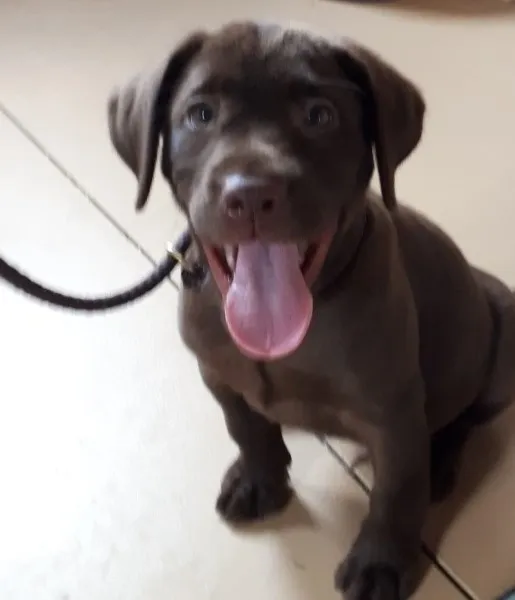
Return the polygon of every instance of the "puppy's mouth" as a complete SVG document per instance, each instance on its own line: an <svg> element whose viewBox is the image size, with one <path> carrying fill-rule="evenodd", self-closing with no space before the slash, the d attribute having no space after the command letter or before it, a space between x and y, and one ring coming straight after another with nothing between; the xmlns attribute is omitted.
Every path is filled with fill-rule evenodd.
<svg viewBox="0 0 515 600"><path fill-rule="evenodd" d="M223 297L225 318L230 335L242 353L255 360L275 360L289 355L300 346L309 328L313 311L313 300L310 288L317 278L324 263L333 235L332 230L323 235L314 243L305 244L285 243L269 243L256 239L234 246L216 247L204 244L204 250L214 279Z"/></svg>

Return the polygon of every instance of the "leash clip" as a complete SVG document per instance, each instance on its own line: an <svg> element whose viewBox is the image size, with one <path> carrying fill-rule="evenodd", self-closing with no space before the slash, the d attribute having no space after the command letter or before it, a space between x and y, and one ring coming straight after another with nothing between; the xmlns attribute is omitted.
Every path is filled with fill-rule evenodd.
<svg viewBox="0 0 515 600"><path fill-rule="evenodd" d="M183 269L188 270L188 266L186 261L184 255L175 248L173 242L168 242L166 246L166 250L168 254L174 258L181 267Z"/></svg>
<svg viewBox="0 0 515 600"><path fill-rule="evenodd" d="M186 289L190 289L199 288L205 279L207 273L205 267L200 264L201 263L196 262L191 265L189 264L182 253L177 250L171 242L168 242L166 246L167 253L175 259L181 268L181 279L183 284Z"/></svg>

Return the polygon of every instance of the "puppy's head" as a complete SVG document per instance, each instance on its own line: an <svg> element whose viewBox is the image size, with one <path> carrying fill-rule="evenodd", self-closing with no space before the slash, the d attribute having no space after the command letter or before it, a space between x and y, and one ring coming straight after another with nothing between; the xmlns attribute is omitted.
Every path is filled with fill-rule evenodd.
<svg viewBox="0 0 515 600"><path fill-rule="evenodd" d="M108 105L111 139L120 156L139 178L138 209L145 204L150 188L161 140L161 169L203 250L223 299L228 330L241 350L254 358L271 359L286 355L298 347L307 330L313 308L310 287L318 276L336 230L348 226L363 204L373 169L374 150L385 205L392 210L395 205L394 171L416 146L422 133L424 103L418 91L408 81L367 50L350 43L333 44L302 32L247 23L231 25L213 34L192 34L156 71L139 76L113 94Z"/></svg>

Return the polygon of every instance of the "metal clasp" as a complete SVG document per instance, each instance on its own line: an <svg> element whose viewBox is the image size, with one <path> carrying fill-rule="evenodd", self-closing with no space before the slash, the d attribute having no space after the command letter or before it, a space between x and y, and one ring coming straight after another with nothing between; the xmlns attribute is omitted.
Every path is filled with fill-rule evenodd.
<svg viewBox="0 0 515 600"><path fill-rule="evenodd" d="M199 288L205 279L207 273L205 268L201 264L196 262L191 265L187 262L183 254L178 251L171 242L167 242L166 249L169 255L176 259L181 268L181 279L184 287L190 289Z"/></svg>
<svg viewBox="0 0 515 600"><path fill-rule="evenodd" d="M175 249L173 242L168 242L166 246L166 250L168 254L175 258L177 262L181 267L183 269L189 270L185 257L181 253Z"/></svg>

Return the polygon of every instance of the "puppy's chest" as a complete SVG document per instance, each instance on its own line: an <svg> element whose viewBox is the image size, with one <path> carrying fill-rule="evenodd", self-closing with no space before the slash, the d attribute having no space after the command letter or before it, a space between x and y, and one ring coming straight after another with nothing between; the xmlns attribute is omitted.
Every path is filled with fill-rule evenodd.
<svg viewBox="0 0 515 600"><path fill-rule="evenodd" d="M343 387L337 382L318 374L305 374L285 365L269 364L258 364L249 362L241 364L240 368L223 374L224 378L235 390L241 394L252 408L272 421L287 427L296 428L327 435L346 435L353 436L353 400L356 396L356 388L352 389L352 380L349 378L349 385Z"/></svg>
<svg viewBox="0 0 515 600"><path fill-rule="evenodd" d="M270 419L282 425L326 434L336 433L335 429L339 431L342 413L341 398L337 402L335 391L331 389L331 385L315 377L308 377L275 369L271 370L262 365L258 370L261 385L258 389L248 390L245 395L247 402Z"/></svg>

